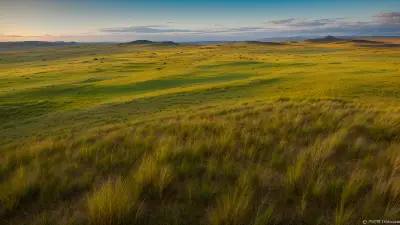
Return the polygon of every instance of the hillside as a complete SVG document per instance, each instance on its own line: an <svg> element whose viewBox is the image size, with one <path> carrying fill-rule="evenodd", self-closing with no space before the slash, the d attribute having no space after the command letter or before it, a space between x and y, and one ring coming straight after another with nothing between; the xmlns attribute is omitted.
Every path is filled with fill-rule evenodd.
<svg viewBox="0 0 400 225"><path fill-rule="evenodd" d="M54 42L36 41L24 41L22 42L0 42L0 48L13 48L32 47L41 47L60 46L67 46L76 45L79 43L73 42Z"/></svg>
<svg viewBox="0 0 400 225"><path fill-rule="evenodd" d="M256 44L265 45L269 45L276 46L285 45L285 43L278 42L274 42L258 41L247 41L244 43L251 44Z"/></svg>
<svg viewBox="0 0 400 225"><path fill-rule="evenodd" d="M360 39L362 39L366 40L382 42L392 44L400 44L400 37L398 36L379 36L373 37L374 36L370 37L360 37Z"/></svg>
<svg viewBox="0 0 400 225"><path fill-rule="evenodd" d="M332 36L328 36L321 38L309 39L305 40L306 42L317 43L331 43L344 41L344 39L339 38Z"/></svg>
<svg viewBox="0 0 400 225"><path fill-rule="evenodd" d="M338 44L343 43L350 43L355 44L362 47L376 47L374 48L381 47L385 48L396 47L400 47L400 44L393 43L389 42L389 43L387 42L371 40L357 39L354 39L343 42L337 42Z"/></svg>
<svg viewBox="0 0 400 225"><path fill-rule="evenodd" d="M305 36L290 36L288 37L272 37L259 39L258 41L273 42L293 42L291 41L299 42L304 41L308 39L314 38L315 37Z"/></svg>
<svg viewBox="0 0 400 225"><path fill-rule="evenodd" d="M382 44L386 42L384 42L371 40L357 39L353 39L348 42L350 42L360 44Z"/></svg>
<svg viewBox="0 0 400 225"><path fill-rule="evenodd" d="M359 224L366 219L398 220L400 205L400 71L397 48L379 47L362 47L352 44L315 44L304 42L281 45L238 43L165 47L138 41L142 44L123 45L92 45L0 51L0 224L15 225L60 225L73 224L86 225L155 224L226 225L303 224L338 225Z"/></svg>
<svg viewBox="0 0 400 225"><path fill-rule="evenodd" d="M170 41L164 41L162 42L157 42L153 43L153 45L158 46L177 46L181 44Z"/></svg>
<svg viewBox="0 0 400 225"><path fill-rule="evenodd" d="M171 41L155 42L147 40L137 40L135 41L129 42L121 44L122 45L146 45L163 46L176 46L181 44L179 44Z"/></svg>
<svg viewBox="0 0 400 225"><path fill-rule="evenodd" d="M154 42L147 40L135 40L137 41L128 42L123 44L129 44L133 45L138 44L136 45L147 44L151 44Z"/></svg>

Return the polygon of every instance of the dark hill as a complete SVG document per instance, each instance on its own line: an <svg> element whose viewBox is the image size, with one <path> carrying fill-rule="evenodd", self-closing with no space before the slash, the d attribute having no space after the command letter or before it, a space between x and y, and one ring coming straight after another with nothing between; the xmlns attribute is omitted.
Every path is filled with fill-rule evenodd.
<svg viewBox="0 0 400 225"><path fill-rule="evenodd" d="M385 42L378 41L368 40L358 39L354 39L349 42L360 44L384 44Z"/></svg>
<svg viewBox="0 0 400 225"><path fill-rule="evenodd" d="M122 45L146 45L163 46L176 46L180 44L171 41L155 42L147 40L137 40L135 41L129 42L121 44Z"/></svg>
<svg viewBox="0 0 400 225"><path fill-rule="evenodd" d="M344 41L344 39L339 38L332 36L327 36L323 38L310 39L306 40L307 42L318 43L331 43Z"/></svg>
<svg viewBox="0 0 400 225"><path fill-rule="evenodd" d="M23 41L21 42L0 42L0 48L12 48L31 47L41 47L60 46L65 46L76 45L79 43L73 42L55 42L37 41Z"/></svg>
<svg viewBox="0 0 400 225"><path fill-rule="evenodd" d="M382 44L371 44L361 45L359 46L368 47L389 47L387 48L392 47L400 47L400 44L384 43Z"/></svg>
<svg viewBox="0 0 400 225"><path fill-rule="evenodd" d="M153 42L153 45L158 46L175 46L180 45L180 44L170 41L166 41L162 42Z"/></svg>
<svg viewBox="0 0 400 225"><path fill-rule="evenodd" d="M147 44L151 44L154 42L147 40L135 40L137 41L128 42L123 44L136 45Z"/></svg>
<svg viewBox="0 0 400 225"><path fill-rule="evenodd" d="M280 45L286 45L285 43L277 42L271 42L255 41L247 41L244 43L250 44L254 44L267 45L271 45L275 46Z"/></svg>

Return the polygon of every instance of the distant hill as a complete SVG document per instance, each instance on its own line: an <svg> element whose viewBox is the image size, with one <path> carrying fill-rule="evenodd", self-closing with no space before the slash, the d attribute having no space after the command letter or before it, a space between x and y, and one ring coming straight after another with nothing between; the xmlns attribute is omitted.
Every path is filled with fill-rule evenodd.
<svg viewBox="0 0 400 225"><path fill-rule="evenodd" d="M129 42L125 43L122 44L125 44L136 45L147 44L151 44L154 42L147 40L138 40Z"/></svg>
<svg viewBox="0 0 400 225"><path fill-rule="evenodd" d="M370 43L359 41L360 40L375 41L387 43L393 43L400 44L400 36L355 36L357 35L349 36L329 36L321 38L321 36L309 35L305 36L300 36L278 37L272 37L262 38L255 41L270 42L290 42L294 41L298 42L305 41L309 41L314 42L315 40L321 42L325 41L325 43L331 42L335 42L335 37L338 42L342 41L351 40L356 40L356 41L352 43L367 44L373 44L372 42ZM338 39L342 39L343 40L338 40ZM374 43L377 44L379 43Z"/></svg>
<svg viewBox="0 0 400 225"><path fill-rule="evenodd" d="M119 44L122 45L146 45L163 46L176 46L181 44L179 44L171 41L155 42L147 40L137 40L135 41Z"/></svg>
<svg viewBox="0 0 400 225"><path fill-rule="evenodd" d="M179 42L180 44L195 45L206 45L219 44L232 43L236 43L240 41L226 41L222 40L220 41L200 41L184 42Z"/></svg>
<svg viewBox="0 0 400 225"><path fill-rule="evenodd" d="M360 44L383 44L386 42L378 41L370 40L358 39L354 39L349 41L350 42Z"/></svg>
<svg viewBox="0 0 400 225"><path fill-rule="evenodd" d="M332 36L328 35L330 36L327 36L323 38L308 39L306 40L307 42L318 43L331 43L345 41L345 39L343 39Z"/></svg>
<svg viewBox="0 0 400 225"><path fill-rule="evenodd" d="M258 41L267 42L291 42L293 41L298 42L313 38L317 38L317 36L292 36L290 37L272 37L259 39Z"/></svg>
<svg viewBox="0 0 400 225"><path fill-rule="evenodd" d="M166 41L162 42L153 42L153 45L158 46L175 46L180 45L180 44L170 41Z"/></svg>
<svg viewBox="0 0 400 225"><path fill-rule="evenodd" d="M244 43L251 44L255 44L268 45L272 45L276 46L281 45L286 45L286 43L277 42L273 42L257 41L247 41Z"/></svg>
<svg viewBox="0 0 400 225"><path fill-rule="evenodd" d="M59 46L63 46L78 45L78 43L76 42L55 42L37 41L24 41L22 42L0 42L0 48L11 48L30 47L40 47Z"/></svg>
<svg viewBox="0 0 400 225"><path fill-rule="evenodd" d="M387 43L383 43L381 44L367 44L361 45L359 46L366 47L376 47L374 48L379 47L400 47L400 44Z"/></svg>
<svg viewBox="0 0 400 225"><path fill-rule="evenodd" d="M376 41L387 43L398 44L400 44L400 36L373 36L369 37L360 37L360 39Z"/></svg>

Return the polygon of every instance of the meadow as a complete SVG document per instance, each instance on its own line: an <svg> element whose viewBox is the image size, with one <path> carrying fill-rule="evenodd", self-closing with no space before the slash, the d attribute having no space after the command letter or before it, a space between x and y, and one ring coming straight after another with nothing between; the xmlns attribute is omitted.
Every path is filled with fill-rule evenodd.
<svg viewBox="0 0 400 225"><path fill-rule="evenodd" d="M363 220L377 219L400 220L400 48L364 46L352 43L328 44L293 43L274 45L249 42L212 45L156 46L152 45L88 45L34 48L0 51L0 224L166 224L256 225L271 224L361 224Z"/></svg>

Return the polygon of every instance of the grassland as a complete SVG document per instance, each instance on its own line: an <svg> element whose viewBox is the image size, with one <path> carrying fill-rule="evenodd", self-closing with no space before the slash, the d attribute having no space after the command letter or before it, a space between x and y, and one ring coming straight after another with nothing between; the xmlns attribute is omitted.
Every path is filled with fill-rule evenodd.
<svg viewBox="0 0 400 225"><path fill-rule="evenodd" d="M366 47L349 44L315 44L295 43L277 46L235 43L231 44L201 46L99 45L41 48L0 52L0 224L198 224L231 225L254 224L361 224L364 219L400 220L400 62L398 58L400 48Z"/></svg>
<svg viewBox="0 0 400 225"><path fill-rule="evenodd" d="M379 41L387 43L398 44L400 44L400 38L398 37L371 37L369 38L363 38L364 40Z"/></svg>

